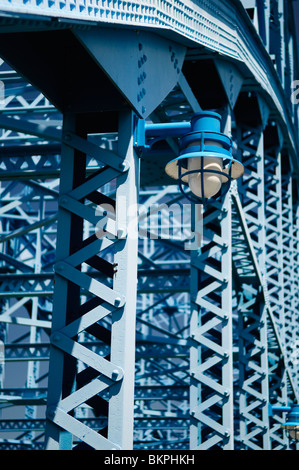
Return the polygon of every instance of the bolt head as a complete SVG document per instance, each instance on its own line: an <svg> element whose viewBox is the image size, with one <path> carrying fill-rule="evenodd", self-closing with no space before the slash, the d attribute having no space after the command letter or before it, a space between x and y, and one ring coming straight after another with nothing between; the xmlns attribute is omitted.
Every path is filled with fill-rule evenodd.
<svg viewBox="0 0 299 470"><path fill-rule="evenodd" d="M123 171L127 170L129 167L129 162L127 160L123 160L119 165L119 169Z"/></svg>
<svg viewBox="0 0 299 470"><path fill-rule="evenodd" d="M124 238L126 233L125 229L121 228L120 228L118 229L117 230L117 238L120 238L118 239Z"/></svg>
<svg viewBox="0 0 299 470"><path fill-rule="evenodd" d="M58 333L54 333L52 336L52 341L55 343L59 342L61 339L61 335Z"/></svg>
<svg viewBox="0 0 299 470"><path fill-rule="evenodd" d="M50 407L47 411L47 417L52 420L53 419L55 418L55 411L56 411L55 407Z"/></svg>
<svg viewBox="0 0 299 470"><path fill-rule="evenodd" d="M67 197L64 196L60 198L59 202L62 204L67 204L68 200Z"/></svg>
<svg viewBox="0 0 299 470"><path fill-rule="evenodd" d="M122 303L122 298L120 297L116 297L114 301L114 305L116 306L120 306Z"/></svg>
<svg viewBox="0 0 299 470"><path fill-rule="evenodd" d="M113 380L117 380L119 376L119 372L116 368L115 371L114 369L111 376Z"/></svg>
<svg viewBox="0 0 299 470"><path fill-rule="evenodd" d="M55 266L55 271L59 272L63 271L64 267L62 263L57 263Z"/></svg>

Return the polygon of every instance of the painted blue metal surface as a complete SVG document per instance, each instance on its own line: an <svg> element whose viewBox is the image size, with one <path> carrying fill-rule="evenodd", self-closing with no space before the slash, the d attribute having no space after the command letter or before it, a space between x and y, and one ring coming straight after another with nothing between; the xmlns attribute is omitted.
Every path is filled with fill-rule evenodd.
<svg viewBox="0 0 299 470"><path fill-rule="evenodd" d="M4 360L0 361L0 449L19 449L70 448L121 449L295 449L295 444L286 438L284 413L269 413L269 403L281 410L298 402L299 211L298 118L298 2L245 0L226 2L142 0L138 2L28 1L13 2L0 0L0 14L0 68L1 233L0 240L0 340L4 342ZM243 164L246 172L237 185L233 184L223 203L215 203L199 213L164 176L165 163L179 155L178 137L190 130L191 116L207 108L222 114L233 143L233 153ZM130 238L129 207L132 202L135 216L139 204L139 240ZM70 66L66 90L62 88L61 70ZM54 57L44 39L47 35L58 50ZM67 45L75 46L78 56L74 57ZM18 419L9 413L21 409Z"/></svg>
<svg viewBox="0 0 299 470"><path fill-rule="evenodd" d="M192 251L192 281L191 290L192 314L190 327L191 331L190 365L191 371L190 398L190 412L191 416L190 437L191 448L201 450L212 448L234 449L234 429L232 408L233 398L233 354L232 331L232 279L229 274L231 270L231 233L228 229L231 222L231 208L229 195L227 195L222 206L216 203L207 209L202 216L202 232L201 249Z"/></svg>

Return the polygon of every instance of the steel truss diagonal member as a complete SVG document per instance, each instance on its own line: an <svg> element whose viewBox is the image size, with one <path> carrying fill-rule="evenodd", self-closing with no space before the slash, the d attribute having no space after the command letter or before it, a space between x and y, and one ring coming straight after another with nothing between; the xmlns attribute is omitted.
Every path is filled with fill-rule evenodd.
<svg viewBox="0 0 299 470"><path fill-rule="evenodd" d="M191 373L190 390L190 448L199 450L218 449L233 450L234 446L233 399L233 348L232 325L232 235L231 227L232 221L232 213L231 196L229 192L222 202L217 201L203 209L201 214L194 213L193 229L202 234L202 240L198 240L199 250L191 250L191 303L192 309L190 327L191 344L190 349L190 369ZM231 129L231 123L230 112L227 113L225 127L227 131Z"/></svg>
<svg viewBox="0 0 299 470"><path fill-rule="evenodd" d="M126 234L129 221L128 217L135 217L128 206L137 208L138 161L133 148L133 114L129 111L122 111L119 116L118 143L118 155L111 152L112 166L102 164L92 176L85 178L85 154L92 151L87 140L88 129L83 131L78 117L72 114L64 116L64 143L62 147L61 177L58 219L57 251L49 375L49 385L46 434L46 449L92 448L97 450L110 449L131 449L133 438L134 363L137 274L137 239ZM94 225L99 218L95 218L96 210L104 203L115 209L115 214L99 230L83 240L83 222L87 221ZM106 426L98 432L82 423L77 417L87 410L97 417L105 418ZM93 340L101 341L108 346L109 354L101 357L81 342L87 336L91 345ZM116 186L116 201L103 195L100 188L111 180ZM100 281L93 276L100 272Z"/></svg>
<svg viewBox="0 0 299 470"><path fill-rule="evenodd" d="M267 404L269 400L268 379L267 325L265 304L255 280L240 276L241 288L239 292L238 311L239 375L239 384L240 442L241 448L257 450L262 449L269 449L270 442L269 437ZM264 161L264 128L266 123L261 118L261 109L258 96L252 97L247 96L243 98L249 107L256 110L256 121L251 123L241 119L238 123L238 147L239 157L245 168L244 176L239 183L239 192L244 212L244 221L248 230L250 243L254 253L259 271L264 275L265 271L265 226L262 222L265 218L265 200L269 208L268 187L265 194ZM267 233L269 242L269 229ZM270 217L266 216L267 222Z"/></svg>
<svg viewBox="0 0 299 470"><path fill-rule="evenodd" d="M190 365L191 373L190 396L190 412L191 416L190 435L190 442L191 448L201 450L221 448L228 449L233 449L233 391L232 368L232 305L231 260L231 208L230 195L227 195L222 206L211 206L204 211L202 220L204 237L201 250L192 251L191 286L192 315L190 328L191 332Z"/></svg>

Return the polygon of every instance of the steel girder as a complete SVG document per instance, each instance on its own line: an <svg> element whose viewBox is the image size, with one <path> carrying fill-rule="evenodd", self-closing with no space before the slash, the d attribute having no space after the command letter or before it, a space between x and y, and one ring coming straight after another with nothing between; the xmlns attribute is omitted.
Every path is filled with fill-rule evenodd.
<svg viewBox="0 0 299 470"><path fill-rule="evenodd" d="M197 377L197 372L191 371L191 383L194 383L196 392L193 391L191 396L196 396L199 388L201 390L205 388L207 389L213 390L217 398L214 397L214 401L218 401L218 405L211 406L211 400L203 404L198 411L192 414L192 421L198 424L194 426L196 438L194 439L198 439L198 428L205 424L205 430L202 429L204 440L201 448L207 448L211 445L214 446L216 441L220 441L222 446L225 442L229 443L230 439L228 429L233 429L230 427L219 426L219 414L220 412L223 420L225 415L228 420L232 412L231 403L226 414L223 408L221 407L228 403L230 394L224 386L223 390L217 381L217 379L214 384L210 377L208 379L203 377L204 373ZM243 289L242 299L243 303L241 302L238 307L238 312L243 314L244 325L242 322L239 330L247 332L240 335L240 340L241 344L240 351L243 351L243 360L241 360L241 370L244 365L244 370L248 369L249 359L254 354L256 359L257 354L256 350L252 352L253 343L260 352L265 352L260 344L264 344L265 337L260 333L260 340L257 342L256 334L257 330L261 331L260 325L263 323L263 314L261 318L256 309L263 308L260 302L260 297L255 295L259 291L249 284L250 285ZM257 390L257 384L255 384L255 389L252 385L252 377L246 382L248 382L247 386L241 386L241 390L247 396L243 404L240 397L240 405L243 415L242 417L244 426L240 425L240 435L246 436L240 439L236 438L238 442L249 447L256 448L257 444L256 429L250 435L249 429L258 423L257 429L260 430L260 434L262 435L266 434L263 426L263 420L257 415L256 404L257 402L259 407L264 409L264 413L266 409L264 405L265 399L261 397ZM216 350L220 364L230 362L229 370L231 370L232 350L231 339L227 348L227 349L219 345L219 338L215 341L215 337L219 334L219 330L211 328L213 329L199 332L200 341L195 341L196 335L192 337L193 345L190 349L198 352L198 348L201 350L206 341L208 341L208 346L206 352L210 350L210 354L214 354ZM159 444L161 445L161 433L166 432L165 430L175 429L173 422L166 417L162 417L160 412L159 419L150 419L145 413L146 419L144 416L143 423L138 416L135 418L136 426L136 432L142 436L140 445L145 446L147 441L152 439L148 439L149 427L154 434L158 432L160 433L160 440ZM213 265L213 255L214 257L214 263L219 263L217 254L217 250L223 252L227 251L225 240L222 245L222 240L217 238L217 243L212 240L216 237L209 228L212 226L215 233L223 223L223 219L219 218L219 213L215 212L215 208L212 208L210 214L208 210L203 219L207 226L205 230L205 236L209 244L209 233L211 237L210 242L211 246L215 243L214 251L211 257L212 265ZM208 305L209 310L207 313L209 318L211 315L211 311L218 311L216 317L219 324L219 314L221 319L220 322L224 322L221 328L222 334L227 335L227 334L222 331L224 326L227 321L226 314L223 314L223 319L216 307L217 303L222 304L221 297L227 288L224 275L223 281L219 282L218 276L222 278L223 274L221 268L219 273L214 266L212 269L216 276L217 276L218 286L215 292L212 292L216 285L213 285L210 295L215 296L212 304ZM246 275L250 274L249 278L250 282L255 273L248 273L248 270L252 269L253 263L252 258L248 264L241 263L241 275L240 272L240 258L240 239L239 234L232 240L232 247L239 247L239 250L237 250L238 256L233 258L239 268L239 276L242 280L242 273L245 277L244 278L247 283ZM164 402L167 398L167 394L173 389L173 384L171 384L167 391L160 388L158 396L158 400L160 403L162 399ZM260 386L260 381L265 379L265 375L258 366L253 366L254 373ZM183 441L186 441L187 422L186 418L181 421L181 426L178 422L179 433L184 433ZM170 447L174 445L178 445L178 440L171 438L168 441L162 438L162 445ZM247 229L247 235L252 243L251 252L248 253L252 256L254 255L253 249L255 238L250 233L250 229ZM208 367L204 370L210 374L214 374L218 378L221 373L221 366L217 372L214 371L218 368L212 368L212 372ZM169 357L173 354L178 357L179 352L172 348L171 349L171 354L168 347L166 354L169 362ZM273 442L280 439L276 435L281 433L277 427L277 420L276 423L276 433L272 432L272 436ZM248 224L256 228L257 224L255 220L249 217L248 220L249 220ZM201 409L204 405L207 406L206 411L210 412L210 417L201 412ZM248 140L246 134L246 146L242 147L242 144L238 145L241 150L248 149ZM227 215L225 208L219 208L221 215L223 211L224 220L226 219ZM154 261L152 253L148 259L148 263L152 264ZM240 380L244 382L245 378L245 372L241 373L239 372L241 378ZM96 429L98 424L92 424L94 421L86 421L85 426L87 422ZM186 399L185 391L184 394L178 396L178 400ZM168 372L165 368L163 374L170 375L168 374L173 374L173 369ZM232 377L231 373L229 375L225 374L225 377L230 377L230 387L232 387ZM157 394L151 398L153 403L157 403ZM203 272L209 268L203 264L200 264ZM17 426L12 424L11 429L18 430L22 430ZM211 439L206 439L206 435L208 434L207 429L209 429ZM250 303L255 306L255 311L250 310ZM203 297L199 303L202 307L205 302ZM254 407L252 407L251 401L253 396L255 399ZM230 302L232 293L227 296L227 302ZM281 438L281 442L285 447L286 443L284 438ZM276 374L277 364L273 367L272 363L272 368ZM9 447L14 446L18 447L17 443L11 443ZM208 276L210 282L213 278L210 272ZM149 352L150 357L155 357L154 352ZM184 380L185 384L188 383L188 374ZM228 227L225 227L224 233L229 233ZM276 359L276 363L280 358L281 350ZM161 352L161 348L159 348L159 357L163 357ZM157 251L158 258L161 258L161 252ZM264 448L265 444L259 443L260 448ZM205 335L212 335L210 339L205 338ZM143 399L148 399L148 397L144 398L143 394L138 396ZM205 323L205 314L201 318ZM223 340L227 340L227 336L222 336ZM101 425L99 423L100 428L104 426L104 420ZM193 368L195 363L192 363L192 354L191 357L191 362ZM156 329L151 322L150 327ZM256 176L252 176L254 181L257 179ZM257 255L260 255L260 251L257 249ZM201 298L201 294L199 293L197 298ZM226 268L230 265L224 264L225 268ZM245 306L244 302L244 297L247 303ZM255 147L253 147L253 155L255 151ZM280 383L279 391L282 391ZM251 334L247 333L250 328ZM35 430L40 428L36 425ZM29 445L24 442L23 446ZM286 394L284 394L284 401L286 398ZM34 428L34 421L32 424L32 428ZM212 346L214 339L215 343L213 347ZM256 199L254 199L254 204L256 204ZM145 256L144 249L142 255ZM192 410L192 400L191 402L191 412ZM251 399L247 398L250 394ZM207 257L205 253L205 261ZM165 263L169 262L169 258ZM207 295L206 291L203 295ZM140 319L142 319L142 315L140 315ZM229 331L231 332L231 324ZM195 366L195 370L197 370L197 366ZM147 380L145 376L143 380ZM246 220L246 215L243 219ZM142 267L140 272L143 272ZM246 300L246 295L249 296ZM144 354L144 349L141 355ZM184 385L184 390L187 390ZM227 273L229 276L229 269ZM164 328L164 335L166 330ZM184 355L185 357L186 352L185 350ZM191 385L191 391L192 389L193 385ZM175 246L171 247L175 249ZM219 288L220 284L222 288ZM244 330L245 326L247 330ZM228 336L231 336L230 332ZM184 360L186 362L186 356ZM156 363L154 367L157 367ZM79 419L81 425L81 419ZM255 443L251 442L255 440ZM217 296L218 298L216 303ZM200 310L203 311L203 308ZM228 349L229 355L227 352ZM254 410L254 413L251 411ZM247 128L246 132L248 132ZM157 324L156 328L158 328ZM195 403L197 403L196 399ZM105 421L106 425L107 421ZM84 422L82 426L83 428ZM273 359L273 352L272 357Z"/></svg>
<svg viewBox="0 0 299 470"><path fill-rule="evenodd" d="M56 171L60 164L60 147L48 145L41 138L7 128L2 128L0 140L1 144L1 251L1 324L5 337L5 347L7 356L7 343L12 342L12 345L28 343L32 346L31 353L40 347L41 341L47 340L51 324L47 298L50 281L40 273L47 265L50 272L55 254L55 238L56 205L58 181L42 181L37 179L35 171L41 176L44 171ZM35 119L40 122L53 118L54 122L59 122L60 113L52 106L42 93L36 90L1 60L1 78L6 93L1 102L1 118L5 115L21 116L25 119ZM3 373L1 400L1 409L2 417L7 416L7 411L14 403L9 394L5 397L4 390L8 387L24 386L28 391L37 391L46 384L44 375L46 371L37 356L27 362L22 353L18 360L23 360L23 367L7 367L7 357ZM32 425L25 433L9 432L13 442L7 441L7 447L22 448L22 441L26 441L25 448L31 448L33 442L40 448L43 444L43 433ZM21 394L16 399L24 418L33 423L38 415L38 408L45 406L45 402L20 400ZM30 174L26 184L22 178L26 171ZM32 276L32 280L26 280L26 274ZM13 179L19 173L20 179ZM12 327L13 322L17 327Z"/></svg>
<svg viewBox="0 0 299 470"><path fill-rule="evenodd" d="M222 204L216 204L206 208L202 214L198 211L193 220L193 229L201 234L198 249L191 252L191 302L192 308L190 326L191 343L190 348L190 368L191 372L190 395L190 413L191 417L190 434L191 449L205 449L214 448L233 449L234 444L233 405L233 358L232 315L232 275L231 202L229 193ZM226 132L230 132L230 116L227 115Z"/></svg>
<svg viewBox="0 0 299 470"><path fill-rule="evenodd" d="M285 337L290 330L287 325L287 281L283 279L284 263L288 266L289 258L293 256L292 247L287 255L289 240L284 239L283 232L284 219L283 198L283 182L284 177L280 161L281 143L279 128L271 132L260 122L256 128L238 125L239 136L238 146L245 169L245 174L239 186L239 191L244 215L260 275L260 282L245 282L240 307L242 314L239 318L240 352L246 355L246 359L241 362L243 369L240 386L240 441L245 448L284 448L289 444L277 425L272 424L269 429L267 403L276 400L283 403L296 391L296 387L291 366L285 370L281 365L280 359L285 353ZM287 228L292 233L292 221L288 220ZM273 327L276 335L273 343ZM287 195L290 197L290 187ZM277 387L279 381L279 394ZM289 157L284 155L285 160ZM297 304L292 302L293 307Z"/></svg>
<svg viewBox="0 0 299 470"><path fill-rule="evenodd" d="M202 220L203 226L203 242L201 250L192 255L192 267L193 271L191 292L193 305L190 329L191 333L190 362L191 374L190 397L190 413L192 417L190 432L191 448L198 449L207 449L217 447L226 449L233 448L233 358L232 327L232 279L230 275L231 271L231 244L229 227L231 220L231 209L228 195L223 206L209 208L204 212Z"/></svg>
<svg viewBox="0 0 299 470"><path fill-rule="evenodd" d="M249 283L243 285L238 307L239 317L238 327L239 333L239 352L240 368L239 379L240 395L239 399L240 421L240 445L255 449L269 449L267 405L269 398L268 394L266 310L263 300L260 295L260 286ZM239 186L239 192L245 219L259 267L263 274L265 270L265 228L262 222L265 213L264 198L263 133L261 128L254 129L240 124L237 129L240 134L238 141L238 148L245 170L244 176Z"/></svg>
<svg viewBox="0 0 299 470"><path fill-rule="evenodd" d="M235 186L222 205L211 206L202 213L203 245L191 253L191 291L192 305L191 328L189 332L188 285L189 260L179 243L167 241L160 237L142 241L139 248L139 279L137 309L136 383L135 448L186 448L189 435L188 392L190 383L190 439L192 448L280 449L289 447L281 428L282 416L268 417L267 404L273 401L282 404L295 399L298 385L297 360L298 331L296 317L298 297L298 204L294 172L297 164L293 155L294 139L289 111L284 113L284 92L272 77L273 72L265 58L267 74L258 67L253 57L265 55L252 39L252 31L238 8L234 17L234 9L220 3L232 25L232 18L248 32L245 56L236 54L236 49L227 35L221 42L215 31L219 21L206 5L215 34L200 41L216 50L226 45L226 54L242 58L262 88L269 88L270 101L277 106L279 116L283 115L282 132L288 127L290 142L286 146L275 118L270 120L278 135L274 147L267 141L269 110L259 95L257 113L263 118L256 124L236 120L236 139L238 152L246 170L237 192ZM102 185L101 174L93 174L95 168L71 159L87 150L87 140L75 131L63 145L64 172L60 173L60 138L53 144L37 135L21 134L16 124L2 117L2 126L14 131L3 131L3 144L11 146L3 159L2 168L5 233L1 242L10 248L1 254L5 273L1 279L1 296L6 302L2 323L15 323L28 329L30 342L24 346L21 337L7 347L7 363L18 360L46 361L49 347L39 335L49 331L53 282L53 254L56 247L56 227L57 181L50 183L46 179L61 176L63 195L59 200L59 212L65 230L75 227L76 233L58 241L58 252L67 263L71 250L91 235L87 226L84 236L82 222L95 223L92 212L99 197L93 192L91 206L82 204L79 196L72 198L64 194L63 185L67 185L67 192L84 192L83 172L90 175L88 184ZM121 379L109 377L112 358L104 361L111 348L118 356L124 332L112 327L115 337L110 339L111 313L104 317L103 326L93 322L96 308L88 312L92 287L97 286L97 294L112 288L103 279L111 277L112 258L84 258L98 241L94 240L81 248L82 262L89 261L88 273L57 264L58 291L68 292L54 301L55 313L63 298L65 318L54 317L53 328L74 330L79 336L51 336L53 355L58 358L59 372L49 389L50 402L63 406L67 402L67 411L59 409L56 416L49 411L48 437L53 446L71 447L71 434L78 435L82 442L94 446L112 446L108 439L121 442L121 432L114 415L119 406L123 415ZM32 396L26 398L23 390L3 389L3 403L17 404L21 401L27 408L27 419L2 421L3 429L28 434L7 444L7 449L42 445L28 432L44 430L45 421L34 418L30 407L44 403L43 389L37 386L42 378L36 367L29 370L27 384ZM283 39L279 31L284 17L278 13L283 3L271 2L275 23L269 24L270 4L266 3L264 11L253 1L254 21L268 51L275 54L275 64L280 75L287 62L289 76L285 84L290 86L293 58L282 50ZM178 84L151 116L153 122L186 119L200 107L184 75L180 75ZM235 66L224 61L216 64L232 112L241 115L234 108L240 91L255 95L256 83L242 77ZM56 112L40 94L32 91L34 96L30 102L19 97L11 105L10 113L18 113L22 104L25 109L45 112L37 125L51 122L50 113ZM152 197L163 203L178 195L167 187L141 193L141 201L151 203ZM120 190L116 199L115 191L101 192L101 201L111 206L123 195ZM79 307L78 290L84 289L81 319L72 317L72 306ZM95 379L91 371L94 359L99 369L105 364L107 376ZM157 21L152 10L144 11L134 20ZM94 396L98 386L101 390L106 386L117 394L110 402L105 393ZM109 417L89 418L87 413L100 412L109 405ZM148 225L150 233L168 218L164 211L159 220ZM167 24L166 2L159 2L158 11ZM30 302L29 317L15 313ZM202 53L191 48L190 58L200 62ZM177 151L177 141L167 140L172 153ZM197 11L196 22L200 23L207 12ZM125 267L125 250L117 255ZM78 178L75 189L69 187L73 176ZM80 407L73 413L75 407L87 402L91 409ZM186 23L189 9L185 6L183 18ZM68 374L63 372L64 363L70 365ZM118 180L123 178L122 170L111 167L119 173ZM133 135L128 125L125 139ZM94 340L95 328L102 341ZM53 390L57 378L59 396ZM35 158L43 145L46 152ZM70 390L76 380L78 385L76 391ZM112 245L119 246L125 240L119 240ZM50 217L43 217L50 206ZM51 124L61 125L59 118ZM24 142L32 142L29 150ZM106 19L109 8L102 13ZM194 29L189 30L194 41Z"/></svg>
<svg viewBox="0 0 299 470"><path fill-rule="evenodd" d="M46 449L62 448L71 450L73 434L83 443L97 449L132 448L133 402L134 370L136 287L131 285L131 279L137 278L137 242L125 232L130 220L126 218L129 207L137 204L138 161L133 148L133 116L131 112L120 114L118 138L118 154L111 153L111 163L103 167L90 177L84 178L86 163L82 154L86 140L80 133L75 116L66 116L63 129L66 142L62 148L59 209L58 236L56 274L51 341L52 349L50 360L46 442ZM83 202L85 198L95 204L101 203L102 197L98 189L114 179L116 183L116 199L107 201L115 210L116 218L108 220L106 226L101 227L95 236L83 239L83 219L94 223L95 209ZM109 393L108 432L96 432L76 420L75 409L84 403L90 403L96 414L106 414L108 410L102 393ZM109 354L101 358L80 343L80 337L85 331L109 344ZM91 268L102 272L106 279L102 281L94 280L88 271L84 273L77 268L86 262ZM108 261L103 251L110 245L114 252L113 259ZM85 304L81 301L82 290L87 293ZM111 234L111 240L105 238L105 232ZM109 329L102 323L110 325Z"/></svg>
<svg viewBox="0 0 299 470"><path fill-rule="evenodd" d="M297 137L292 125L292 121L285 98L285 92L289 96L291 89L284 90L282 85L289 85L296 72L296 58L294 54L296 47L296 24L294 19L297 6L291 6L280 0L268 1L264 4L254 1L242 1L224 2L217 0L212 2L188 0L184 2L174 0L171 4L163 0L153 3L146 0L128 3L121 0L112 6L105 1L84 3L79 1L73 3L54 1L50 4L44 0L37 5L35 1L12 3L8 0L2 0L0 9L4 12L2 32L15 32L61 30L67 29L72 24L83 30L85 25L94 26L98 23L101 28L113 23L117 28L125 22L131 29L153 27L161 31L168 30L170 38L176 36L178 43L195 48L205 49L218 53L227 59L242 63L245 76L248 70L260 88L268 91L268 96L283 122L284 131L288 133L295 151ZM283 77L276 71L282 71L287 68L288 84L284 84ZM7 11L12 15L9 20L4 16ZM31 16L29 23L27 16L30 12ZM284 27L284 16L288 24Z"/></svg>
<svg viewBox="0 0 299 470"><path fill-rule="evenodd" d="M190 246L195 242L191 227L192 207L175 186L162 186L159 190L147 188L140 192L141 213L140 218L140 236L138 278L137 319L137 350L142 351L146 344L151 346L152 354L141 354L141 360L137 360L136 377L136 402L135 419L136 425L134 449L189 449L189 428L190 424L189 407L190 363L189 355L190 315ZM154 123L171 119L174 123L179 119L190 119L193 113L200 108L183 75L177 85L151 116ZM167 139L167 143L172 151L177 151L177 142L173 139ZM141 155L141 170L148 162L143 163ZM138 425L140 419L143 423L143 428Z"/></svg>
<svg viewBox="0 0 299 470"><path fill-rule="evenodd" d="M286 362L290 368L294 382L298 384L298 371L297 362L292 355L298 343L298 336L296 315L298 307L298 295L296 280L296 260L297 256L296 251L297 239L294 235L294 226L297 220L293 218L296 214L298 206L298 201L293 200L294 197L292 184L293 184L290 172L282 175L281 189L282 195L282 250L283 256L282 275L283 279L284 309L284 319L283 326L284 336L283 338Z"/></svg>

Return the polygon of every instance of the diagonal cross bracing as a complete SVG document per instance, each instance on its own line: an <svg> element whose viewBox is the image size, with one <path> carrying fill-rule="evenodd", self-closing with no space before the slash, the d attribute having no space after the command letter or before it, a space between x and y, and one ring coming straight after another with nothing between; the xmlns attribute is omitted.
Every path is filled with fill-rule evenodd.
<svg viewBox="0 0 299 470"><path fill-rule="evenodd" d="M137 263L130 263L131 270L127 273L128 261L137 257L137 242L122 231L120 239L120 230L128 224L127 216L129 204L136 204L138 167L132 144L132 116L129 111L120 115L119 124L118 158L120 162L127 162L130 168L120 164L118 170L113 169L108 177L107 170L89 177L90 189L100 188L110 180L116 179L116 232L110 233L109 243L100 247L99 239L109 236L103 229L83 240L83 220L89 220L94 224L101 219L96 216L96 206L92 208L84 202L90 198L85 181L84 136L80 135L80 151L77 150L77 138L72 146L69 141L62 148L61 180L58 219L57 256L55 270L54 308L52 326L46 440L46 449L71 448L74 436L84 445L97 449L132 448L132 434L128 429L129 423L133 426L132 406L127 406L128 397L133 398L132 388L134 384L134 341L135 319L136 291L128 281L134 276ZM108 433L90 428L76 418L76 408L88 403L96 414L106 416ZM109 350L103 358L79 341L88 332L106 343ZM64 126L65 131L76 133L76 116L66 116ZM101 270L101 280L93 279L91 272ZM80 268L85 262L91 267L83 273ZM105 255L107 245L114 261ZM117 388L118 394L112 393ZM85 151L90 150L87 144Z"/></svg>

